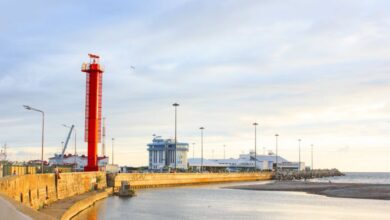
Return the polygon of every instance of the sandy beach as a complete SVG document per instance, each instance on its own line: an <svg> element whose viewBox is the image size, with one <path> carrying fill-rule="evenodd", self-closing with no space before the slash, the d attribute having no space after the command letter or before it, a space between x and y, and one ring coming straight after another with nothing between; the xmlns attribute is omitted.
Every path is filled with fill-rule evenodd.
<svg viewBox="0 0 390 220"><path fill-rule="evenodd" d="M390 184L366 184L344 183L323 183L311 182L289 181L279 181L271 183L266 184L248 185L242 185L238 186L224 187L230 189L252 190L273 191L286 191L303 192L327 196L331 197L348 198L371 199L386 200L390 200Z"/></svg>

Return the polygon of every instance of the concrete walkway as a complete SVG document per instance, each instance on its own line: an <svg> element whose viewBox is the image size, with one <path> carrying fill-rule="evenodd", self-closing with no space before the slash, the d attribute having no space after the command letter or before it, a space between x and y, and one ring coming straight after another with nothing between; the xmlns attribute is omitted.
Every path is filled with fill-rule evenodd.
<svg viewBox="0 0 390 220"><path fill-rule="evenodd" d="M43 213L41 213L12 199L7 197L7 196L0 194L0 220L30 220L34 219L45 220L53 220L54 218Z"/></svg>
<svg viewBox="0 0 390 220"><path fill-rule="evenodd" d="M88 198L92 198L101 193L105 192L104 190L102 191L96 191L90 192L75 196L60 200L57 201L38 211L40 212L50 216L54 218L55 219L63 219L63 215L68 215L68 210L72 208L74 209L74 206L78 206L76 205L81 201L88 200ZM78 208L78 213L85 209L85 206ZM90 203L86 207L93 205L94 201L87 201Z"/></svg>
<svg viewBox="0 0 390 220"><path fill-rule="evenodd" d="M32 220L32 218L23 213L16 208L12 203L5 199L1 197L0 198L0 213L2 213L0 217L0 219L5 219L24 220Z"/></svg>

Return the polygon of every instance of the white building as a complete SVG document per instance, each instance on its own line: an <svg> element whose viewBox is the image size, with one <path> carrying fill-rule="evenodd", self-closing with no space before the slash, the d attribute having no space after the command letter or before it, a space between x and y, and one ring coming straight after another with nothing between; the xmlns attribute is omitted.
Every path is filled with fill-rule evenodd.
<svg viewBox="0 0 390 220"><path fill-rule="evenodd" d="M203 159L203 166L205 170L212 168L219 169L224 168L228 170L237 170L254 169L255 163L255 157L254 152L250 152L250 154L241 154L238 159L231 158L227 159L217 159L211 160L207 159ZM271 153L267 155L256 155L256 168L259 170L271 170L275 169L276 159L276 155ZM278 170L298 170L299 164L298 162L290 162L284 158L280 156L277 157L278 163ZM188 160L189 162L189 167L192 167L193 169L200 170L201 164L202 166L201 158L193 158ZM301 171L305 167L303 162L301 162Z"/></svg>
<svg viewBox="0 0 390 220"><path fill-rule="evenodd" d="M76 170L81 171L83 171L85 166L87 166L88 161L88 157L84 155L78 156L80 155L74 155L70 154L64 155L63 159L62 160L61 155L57 154L54 155L56 156L49 158L49 164L50 166L57 165L64 165L75 166L76 163ZM98 162L98 167L105 167L108 163L108 157L104 156L97 158Z"/></svg>
<svg viewBox="0 0 390 220"><path fill-rule="evenodd" d="M188 169L187 163L188 165L187 157L188 147L188 143L183 143L177 142L177 146L175 151L175 139L163 139L160 137L156 137L151 141L153 142L148 144L149 158L149 169L154 170L161 170L170 168L173 169L175 168L175 160L176 162L176 169Z"/></svg>

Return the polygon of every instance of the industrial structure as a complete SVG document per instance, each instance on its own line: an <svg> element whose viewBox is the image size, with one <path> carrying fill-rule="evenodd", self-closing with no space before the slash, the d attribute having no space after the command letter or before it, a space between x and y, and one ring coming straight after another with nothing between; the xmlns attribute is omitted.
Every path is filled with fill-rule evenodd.
<svg viewBox="0 0 390 220"><path fill-rule="evenodd" d="M83 168L86 171L98 171L99 169L98 165L97 150L98 144L101 138L101 124L102 102L102 74L104 71L99 62L99 55L89 54L90 59L90 63L83 63L81 71L86 73L86 89L85 124L85 140L88 144L88 161L87 166Z"/></svg>
<svg viewBox="0 0 390 220"><path fill-rule="evenodd" d="M73 125L71 125L69 132L65 141L64 146L62 150L61 154L60 156L62 161L64 159L64 155L69 142L70 138L75 126Z"/></svg>
<svg viewBox="0 0 390 220"><path fill-rule="evenodd" d="M64 145L62 147L61 153L59 154L55 154L54 157L48 159L54 161L55 161L54 165L64 165L69 162L65 162L64 160L64 156L70 140L72 132L73 132L75 127L76 126L72 125L68 128L70 128L65 140ZM72 164L76 164L76 160L75 162L74 160Z"/></svg>
<svg viewBox="0 0 390 220"><path fill-rule="evenodd" d="M155 136L152 141L153 142L148 144L149 158L149 169L154 170L158 170L162 171L166 169L174 169L176 164L177 169L188 169L187 155L189 147L188 143L182 143L178 142L175 144L175 139L163 139L159 136Z"/></svg>

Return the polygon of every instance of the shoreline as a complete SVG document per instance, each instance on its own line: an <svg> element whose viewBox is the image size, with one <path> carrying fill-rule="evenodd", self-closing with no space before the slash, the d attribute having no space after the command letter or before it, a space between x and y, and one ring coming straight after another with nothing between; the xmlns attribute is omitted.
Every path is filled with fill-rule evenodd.
<svg viewBox="0 0 390 220"><path fill-rule="evenodd" d="M390 200L390 184L373 184L351 183L333 183L311 182L287 181L277 181L272 183L252 185L245 185L226 187L222 187L225 189L253 190L264 191L276 191L299 192L304 192L312 194L321 195L330 197L341 198L368 199L383 200Z"/></svg>

